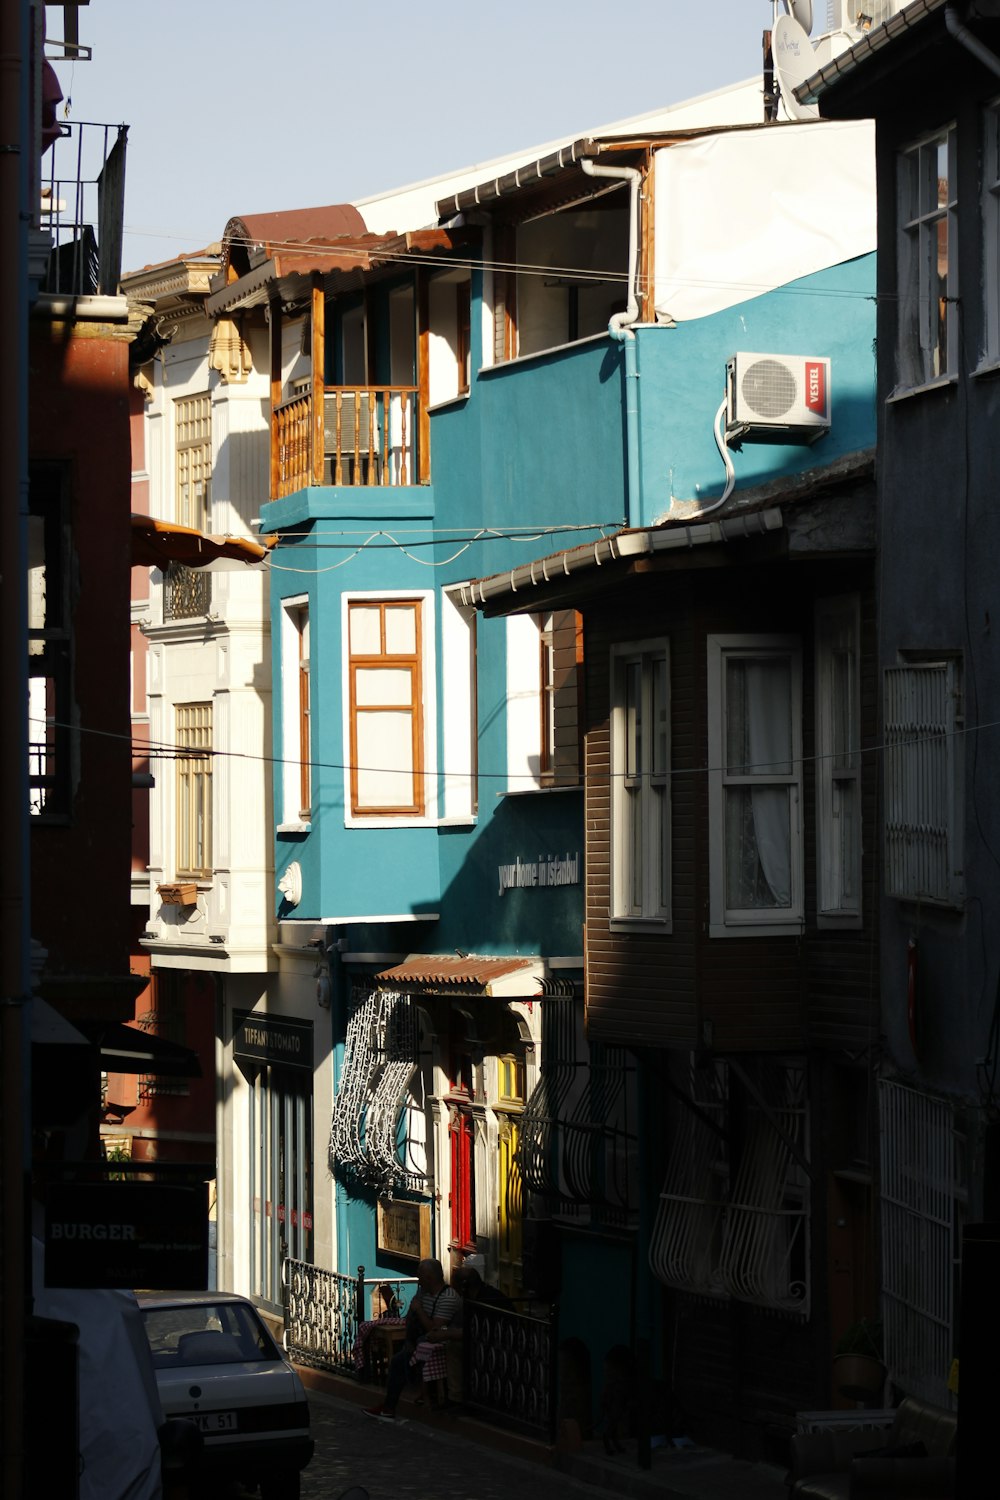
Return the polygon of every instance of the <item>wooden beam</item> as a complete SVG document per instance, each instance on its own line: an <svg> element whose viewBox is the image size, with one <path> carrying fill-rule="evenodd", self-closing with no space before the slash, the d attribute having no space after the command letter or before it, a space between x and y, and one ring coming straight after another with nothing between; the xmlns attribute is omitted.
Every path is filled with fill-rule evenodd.
<svg viewBox="0 0 1000 1500"><path fill-rule="evenodd" d="M282 319L280 299L274 296L269 304L270 393L271 409L270 434L270 498L275 499L279 497L280 475L278 428L275 413L281 401L282 391Z"/></svg>
<svg viewBox="0 0 1000 1500"><path fill-rule="evenodd" d="M311 379L312 383L311 404L311 478L314 485L322 485L324 477L324 424L325 412L324 389L325 353L325 298L323 274L315 271L311 277Z"/></svg>
<svg viewBox="0 0 1000 1500"><path fill-rule="evenodd" d="M654 307L655 301L654 269L655 237L655 184L654 153L652 149L647 152L643 168L643 178L640 190L640 240L639 263L640 323L651 323L655 321Z"/></svg>

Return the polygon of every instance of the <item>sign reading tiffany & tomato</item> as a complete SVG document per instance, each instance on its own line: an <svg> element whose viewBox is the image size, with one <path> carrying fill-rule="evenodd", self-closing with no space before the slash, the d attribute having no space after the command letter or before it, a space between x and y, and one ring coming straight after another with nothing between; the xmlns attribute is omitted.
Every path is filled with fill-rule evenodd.
<svg viewBox="0 0 1000 1500"><path fill-rule="evenodd" d="M237 1014L233 1042L234 1056L241 1059L312 1070L313 1066L313 1040L311 1023L289 1020L255 1012Z"/></svg>

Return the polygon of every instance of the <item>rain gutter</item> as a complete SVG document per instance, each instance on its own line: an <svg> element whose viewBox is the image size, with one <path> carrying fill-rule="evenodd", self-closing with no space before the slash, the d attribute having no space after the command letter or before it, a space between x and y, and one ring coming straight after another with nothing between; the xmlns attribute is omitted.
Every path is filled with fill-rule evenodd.
<svg viewBox="0 0 1000 1500"><path fill-rule="evenodd" d="M472 581L456 591L464 606L481 608L502 596L527 591L620 561L628 562L662 553L691 549L697 546L724 543L776 531L784 527L781 509L771 507L744 515L690 525L626 531L522 565L507 572Z"/></svg>

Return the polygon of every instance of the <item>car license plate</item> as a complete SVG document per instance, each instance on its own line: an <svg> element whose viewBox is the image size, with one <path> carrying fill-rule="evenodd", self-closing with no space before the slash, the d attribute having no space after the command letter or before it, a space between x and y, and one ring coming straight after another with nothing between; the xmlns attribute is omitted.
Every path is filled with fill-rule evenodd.
<svg viewBox="0 0 1000 1500"><path fill-rule="evenodd" d="M197 1425L202 1433L210 1434L233 1431L237 1431L237 1418L235 1410L205 1413L196 1412L191 1414L191 1418Z"/></svg>

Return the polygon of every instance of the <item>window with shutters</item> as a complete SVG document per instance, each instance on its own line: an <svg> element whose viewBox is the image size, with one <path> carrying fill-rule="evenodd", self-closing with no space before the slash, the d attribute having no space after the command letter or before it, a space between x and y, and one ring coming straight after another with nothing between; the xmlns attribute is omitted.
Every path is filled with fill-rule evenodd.
<svg viewBox="0 0 1000 1500"><path fill-rule="evenodd" d="M960 657L942 655L942 659L911 661L885 669L883 710L884 728L884 822L886 891L892 897L958 908L964 904L962 813L964 729Z"/></svg>

